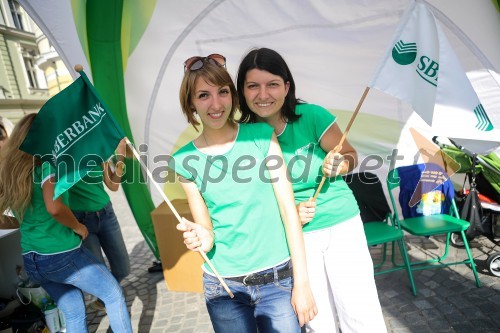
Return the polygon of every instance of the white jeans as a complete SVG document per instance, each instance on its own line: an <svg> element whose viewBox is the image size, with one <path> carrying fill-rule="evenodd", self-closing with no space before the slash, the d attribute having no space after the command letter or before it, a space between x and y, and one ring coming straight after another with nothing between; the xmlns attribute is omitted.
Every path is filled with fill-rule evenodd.
<svg viewBox="0 0 500 333"><path fill-rule="evenodd" d="M355 332L360 333L367 332L372 333L387 332L378 296L374 278L373 263L368 248L360 215L332 227L316 231L304 233L304 237L309 277L312 290L318 309L318 314L311 322L306 325L306 332L339 332L336 317L343 333Z"/></svg>

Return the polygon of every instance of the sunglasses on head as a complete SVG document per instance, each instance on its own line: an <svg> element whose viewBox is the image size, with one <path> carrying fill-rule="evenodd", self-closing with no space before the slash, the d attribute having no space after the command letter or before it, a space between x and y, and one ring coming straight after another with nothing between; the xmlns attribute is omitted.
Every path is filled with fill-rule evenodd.
<svg viewBox="0 0 500 333"><path fill-rule="evenodd" d="M219 54L211 54L205 57L197 56L192 57L188 59L184 62L184 71L190 70L191 71L195 71L201 69L207 61L208 62L214 64L221 67L225 67L226 63L226 58L223 56Z"/></svg>

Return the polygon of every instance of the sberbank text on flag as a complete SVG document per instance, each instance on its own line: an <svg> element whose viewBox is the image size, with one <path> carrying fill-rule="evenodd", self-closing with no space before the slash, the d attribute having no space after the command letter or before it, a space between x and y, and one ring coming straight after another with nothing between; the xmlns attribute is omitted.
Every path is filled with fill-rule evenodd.
<svg viewBox="0 0 500 333"><path fill-rule="evenodd" d="M40 110L26 138L20 147L20 149L44 161L49 161L56 169L57 183L55 189L55 199L112 155L119 142L125 135L82 70L80 77L69 86L47 101Z"/></svg>
<svg viewBox="0 0 500 333"><path fill-rule="evenodd" d="M417 0L411 3L402 17L391 42L374 75L368 86L382 91L408 103L412 106L415 112L433 128L435 135L476 140L497 141L499 133L494 127L481 103L432 9L426 2Z"/></svg>

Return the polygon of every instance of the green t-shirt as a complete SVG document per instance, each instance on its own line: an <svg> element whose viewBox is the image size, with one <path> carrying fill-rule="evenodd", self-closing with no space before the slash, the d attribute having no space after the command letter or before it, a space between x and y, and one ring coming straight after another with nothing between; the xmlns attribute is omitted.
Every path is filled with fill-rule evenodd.
<svg viewBox="0 0 500 333"><path fill-rule="evenodd" d="M77 211L86 211L95 212L100 210L106 206L110 202L110 198L104 189L103 180L103 171L101 167L99 167L88 173L88 175L71 187L69 191L69 205L72 210Z"/></svg>
<svg viewBox="0 0 500 333"><path fill-rule="evenodd" d="M322 107L311 104L297 104L296 113L301 116L297 121L287 124L284 130L278 137L279 142L290 174L295 196L296 204L306 201L315 194L322 177L322 163L327 153L320 147L320 141L323 135L335 121L335 116ZM304 232L323 229L342 222L359 214L359 209L356 201L350 189L341 176L326 180L317 199L316 213L314 219L303 227Z"/></svg>
<svg viewBox="0 0 500 333"><path fill-rule="evenodd" d="M43 197L42 186L44 182L49 180L49 178L55 174L49 162L45 162L42 166L35 167L34 172L34 178L33 191L31 205L24 213L23 219L20 225L21 243L22 253L35 252L46 255L66 252L78 248L81 244L81 238L73 232L73 230L56 221L47 211ZM68 197L67 192L61 195L63 203L67 205L68 201Z"/></svg>
<svg viewBox="0 0 500 333"><path fill-rule="evenodd" d="M172 166L178 174L187 179L195 182L207 206L213 226L215 237L214 248L207 254L221 276L229 277L243 275L269 268L287 260L289 255L285 233L272 183L266 180L270 179L264 160L267 156L273 131L267 124L240 124L235 143L228 152L222 155L209 156L198 150L192 141L180 149L174 154L175 166ZM205 264L204 269L211 272L210 268Z"/></svg>

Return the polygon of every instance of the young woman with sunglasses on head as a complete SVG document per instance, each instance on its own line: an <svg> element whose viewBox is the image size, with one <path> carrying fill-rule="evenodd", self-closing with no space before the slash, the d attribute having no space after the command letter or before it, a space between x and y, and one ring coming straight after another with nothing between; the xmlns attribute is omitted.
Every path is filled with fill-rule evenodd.
<svg viewBox="0 0 500 333"><path fill-rule="evenodd" d="M386 332L373 274L373 264L369 253L357 203L352 193L340 175L350 172L357 164L357 152L346 140L339 153L331 152L340 141L342 133L332 114L320 106L305 103L295 98L295 83L286 62L276 51L265 48L251 50L243 59L238 70L237 85L243 124L265 122L273 127L290 173L299 215L302 220L308 270L312 289L318 308L318 315L306 325L306 332L340 332L335 320L338 316L341 332ZM316 201L311 200L323 175L329 177Z"/></svg>
<svg viewBox="0 0 500 333"><path fill-rule="evenodd" d="M233 82L225 67L225 58L219 54L206 57L192 57L185 62L185 73L180 90L180 100L183 112L192 126L204 125L200 136L174 153L175 166L171 166L179 174L195 223L185 220L176 227L183 232L186 246L192 250L201 247L234 294L233 299L228 295L208 265L204 265L203 283L207 307L215 332L300 332L300 327L315 316L316 309L309 285L299 218L295 208L292 188L287 179L285 166L273 165L282 155L272 128L265 124L239 124L234 121L234 115L238 105L237 93ZM275 157L267 164L267 157Z"/></svg>
<svg viewBox="0 0 500 333"><path fill-rule="evenodd" d="M111 328L115 332L132 332L131 323L122 289L113 276L104 265L97 261L87 249L82 246L82 242L88 235L88 229L75 218L68 206L68 196L67 191L54 201L55 173L48 161L43 163L34 157L25 153L19 149L35 119L36 114L29 114L19 121L5 145L0 152L0 212L10 208L20 223L21 245L25 271L32 280L43 287L63 312L65 316L67 333L87 332L86 311L82 290L104 300Z"/></svg>

